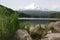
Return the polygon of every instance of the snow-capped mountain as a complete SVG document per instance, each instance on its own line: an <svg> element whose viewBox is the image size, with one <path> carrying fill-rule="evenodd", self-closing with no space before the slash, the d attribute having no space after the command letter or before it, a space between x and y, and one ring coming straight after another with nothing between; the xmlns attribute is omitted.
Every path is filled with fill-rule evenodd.
<svg viewBox="0 0 60 40"><path fill-rule="evenodd" d="M21 10L38 10L45 11L49 11L47 10L49 9L43 8L39 5L35 3L33 3L25 7L20 9Z"/></svg>
<svg viewBox="0 0 60 40"><path fill-rule="evenodd" d="M21 12L25 14L37 16L38 14L38 16L43 15L45 16L56 12L57 11L53 11L46 9L48 8L43 8L39 5L35 3L33 3L17 11L20 12Z"/></svg>

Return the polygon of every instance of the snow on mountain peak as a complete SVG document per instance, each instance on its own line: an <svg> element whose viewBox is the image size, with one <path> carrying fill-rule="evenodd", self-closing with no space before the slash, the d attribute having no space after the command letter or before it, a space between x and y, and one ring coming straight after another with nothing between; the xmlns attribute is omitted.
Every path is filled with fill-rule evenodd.
<svg viewBox="0 0 60 40"><path fill-rule="evenodd" d="M31 3L30 5L26 6L23 8L21 9L24 10L42 10L43 11L48 10L48 9L40 7L41 6L35 3Z"/></svg>
<svg viewBox="0 0 60 40"><path fill-rule="evenodd" d="M34 3L33 3L25 7L23 8L25 9L38 9L40 7Z"/></svg>

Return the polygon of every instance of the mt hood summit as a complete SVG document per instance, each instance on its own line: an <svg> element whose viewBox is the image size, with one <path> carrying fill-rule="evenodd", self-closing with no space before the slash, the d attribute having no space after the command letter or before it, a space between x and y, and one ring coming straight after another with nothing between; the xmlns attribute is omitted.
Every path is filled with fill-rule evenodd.
<svg viewBox="0 0 60 40"><path fill-rule="evenodd" d="M33 3L31 4L27 6L26 6L18 11L19 12L21 12L28 15L37 16L38 15L39 16L44 15L45 16L56 12L54 11L50 11L49 9L41 7L42 6L35 4L37 3Z"/></svg>
<svg viewBox="0 0 60 40"><path fill-rule="evenodd" d="M37 3L33 3L29 5L24 7L25 8L21 8L21 10L39 10L44 11L48 10L48 9L40 7L40 5L35 4Z"/></svg>

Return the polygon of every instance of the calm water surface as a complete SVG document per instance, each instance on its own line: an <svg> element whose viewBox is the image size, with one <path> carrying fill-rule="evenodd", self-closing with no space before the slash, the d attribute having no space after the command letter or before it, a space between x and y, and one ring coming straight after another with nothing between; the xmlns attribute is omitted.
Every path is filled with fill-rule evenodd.
<svg viewBox="0 0 60 40"><path fill-rule="evenodd" d="M19 18L19 22L21 23L25 22L23 23L27 22L32 25L39 24L50 24L48 23L54 22L58 20L60 20L60 19L52 18ZM52 21L52 20L53 20L54 21Z"/></svg>
<svg viewBox="0 0 60 40"><path fill-rule="evenodd" d="M49 21L45 20L39 20L41 21L37 20L39 21L34 20L36 21L30 20L26 20L22 21L21 19L20 23L21 23L25 22L23 23L27 22L32 25L41 24L48 24L52 22L56 22L55 21L51 21L47 20Z"/></svg>

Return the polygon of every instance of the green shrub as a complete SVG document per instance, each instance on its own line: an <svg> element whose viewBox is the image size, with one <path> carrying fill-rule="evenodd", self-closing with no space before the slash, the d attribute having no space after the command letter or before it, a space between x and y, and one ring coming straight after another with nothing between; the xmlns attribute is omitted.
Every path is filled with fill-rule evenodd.
<svg viewBox="0 0 60 40"><path fill-rule="evenodd" d="M13 36L15 35L13 35L18 28L19 27L18 24L18 20L17 17L18 19L18 14L16 13L9 15L11 16L6 16L5 14L0 12L0 40L13 40Z"/></svg>
<svg viewBox="0 0 60 40"><path fill-rule="evenodd" d="M45 28L43 28L40 26L39 25L38 30L35 31L37 32L31 32L31 35L34 40L36 38L40 39L44 37L46 34L47 36L47 33L49 30L48 26L45 26Z"/></svg>
<svg viewBox="0 0 60 40"><path fill-rule="evenodd" d="M50 29L53 33L54 31L54 27L50 27Z"/></svg>
<svg viewBox="0 0 60 40"><path fill-rule="evenodd" d="M29 22L23 22L19 24L20 29L24 29L28 31L29 32L30 27L29 23L30 24Z"/></svg>
<svg viewBox="0 0 60 40"><path fill-rule="evenodd" d="M11 9L4 6L0 5L0 40L14 40L15 31L19 28L18 17L20 15L16 14L18 13L16 12Z"/></svg>

